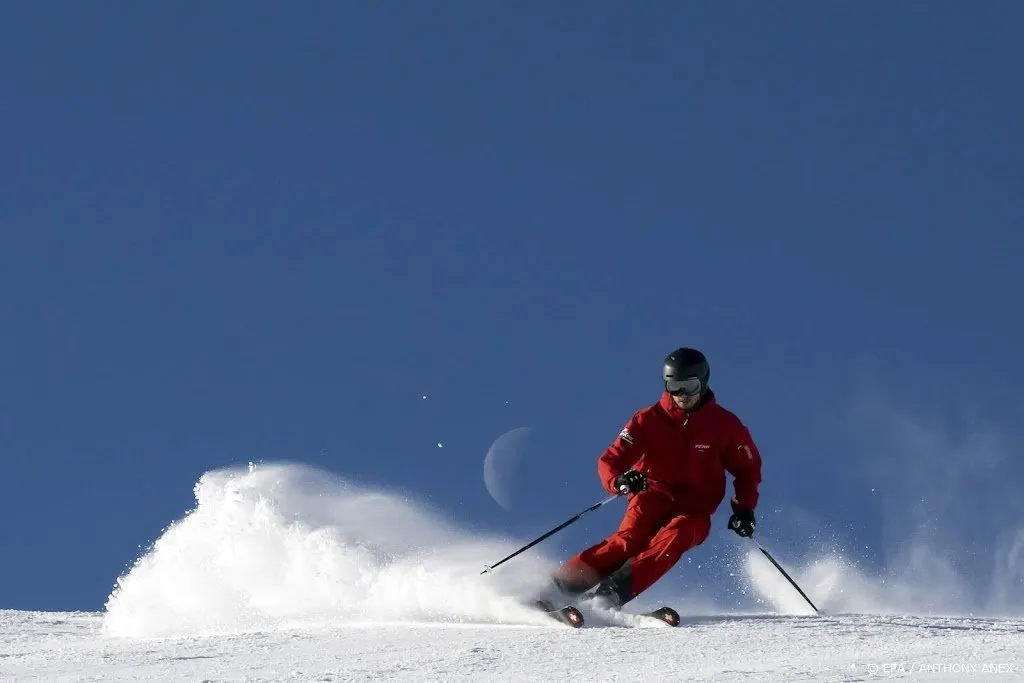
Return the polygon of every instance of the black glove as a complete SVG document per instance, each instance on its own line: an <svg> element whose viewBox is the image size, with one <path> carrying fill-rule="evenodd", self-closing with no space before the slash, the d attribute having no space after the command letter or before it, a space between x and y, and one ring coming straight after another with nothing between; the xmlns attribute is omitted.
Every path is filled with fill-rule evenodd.
<svg viewBox="0 0 1024 683"><path fill-rule="evenodd" d="M622 493L637 493L647 488L647 481L645 473L633 470L631 470L619 476L614 480L614 487Z"/></svg>
<svg viewBox="0 0 1024 683"><path fill-rule="evenodd" d="M728 527L741 537L749 537L753 535L756 527L755 515L753 510L738 510L731 515L728 523Z"/></svg>

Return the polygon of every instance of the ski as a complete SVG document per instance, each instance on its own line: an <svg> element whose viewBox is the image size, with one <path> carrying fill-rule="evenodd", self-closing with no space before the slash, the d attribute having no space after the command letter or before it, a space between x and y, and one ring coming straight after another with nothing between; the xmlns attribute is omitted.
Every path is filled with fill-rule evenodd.
<svg viewBox="0 0 1024 683"><path fill-rule="evenodd" d="M579 597L585 602L592 602L596 605L628 616L651 618L655 619L673 627L679 626L681 622L680 616L676 610L668 606L662 606L651 611L641 613L629 612L624 609L624 605L616 601L613 597L609 598L607 593L603 598L598 596L598 589L592 589Z"/></svg>
<svg viewBox="0 0 1024 683"><path fill-rule="evenodd" d="M680 616L677 611L672 608L667 606L663 606L655 610L641 614L640 616L648 617L657 619L673 627L679 626L680 622Z"/></svg>
<svg viewBox="0 0 1024 683"><path fill-rule="evenodd" d="M534 604L539 609L554 619L564 624L574 628L581 628L584 624L584 618L581 612L575 607L570 605L558 608L548 601L544 600L537 600Z"/></svg>
<svg viewBox="0 0 1024 683"><path fill-rule="evenodd" d="M607 607L605 608L631 619L641 618L646 619L654 619L664 623L672 627L676 627L680 625L681 619L677 611L671 607L663 606L654 610L646 612L630 612L625 610L621 607Z"/></svg>
<svg viewBox="0 0 1024 683"><path fill-rule="evenodd" d="M585 620L581 611L573 605L567 605L557 608L553 602L543 599L537 599L532 602L532 606L554 619L573 628L580 628L584 626ZM681 622L680 616L676 610L667 606L663 606L651 611L642 613L627 613L618 608L611 608L629 616L655 619L673 627L679 626Z"/></svg>

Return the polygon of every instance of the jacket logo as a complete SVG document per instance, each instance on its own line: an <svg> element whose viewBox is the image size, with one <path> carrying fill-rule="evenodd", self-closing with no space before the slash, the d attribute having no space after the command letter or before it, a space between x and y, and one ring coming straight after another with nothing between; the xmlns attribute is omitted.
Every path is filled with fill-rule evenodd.
<svg viewBox="0 0 1024 683"><path fill-rule="evenodd" d="M619 437L624 441L629 444L633 444L633 439L627 428L625 428L619 433Z"/></svg>
<svg viewBox="0 0 1024 683"><path fill-rule="evenodd" d="M708 450L710 449L710 445L706 444L695 444L694 448L698 450Z"/></svg>

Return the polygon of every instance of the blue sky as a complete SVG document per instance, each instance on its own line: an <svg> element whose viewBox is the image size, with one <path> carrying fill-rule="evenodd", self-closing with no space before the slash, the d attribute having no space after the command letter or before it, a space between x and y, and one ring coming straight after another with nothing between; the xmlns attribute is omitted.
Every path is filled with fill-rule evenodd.
<svg viewBox="0 0 1024 683"><path fill-rule="evenodd" d="M550 3L106 3L102 6L65 2L0 7L0 116L5 131L0 166L0 539L0 608L100 609L119 572L168 524L192 506L192 484L208 469L253 460L297 460L365 481L407 489L463 524L528 539L601 497L594 461L634 410L657 399L661 359L676 345L697 345L709 355L716 392L751 428L765 459L762 530L786 551L800 542L784 521L798 510L853 540L874 563L907 494L896 471L863 466L901 445L882 439L878 415L927 426L938 469L949 450L969 459L977 430L997 434L1005 452L1019 454L1024 242L1019 28L1024 9L1013 3ZM528 424L536 432L517 474L518 508L509 514L489 498L480 473L484 454L498 434ZM1023 471L1011 457L958 493L957 522L975 530L997 522L984 513ZM612 530L620 512L609 506L550 546L565 553ZM914 499L938 495L926 481Z"/></svg>

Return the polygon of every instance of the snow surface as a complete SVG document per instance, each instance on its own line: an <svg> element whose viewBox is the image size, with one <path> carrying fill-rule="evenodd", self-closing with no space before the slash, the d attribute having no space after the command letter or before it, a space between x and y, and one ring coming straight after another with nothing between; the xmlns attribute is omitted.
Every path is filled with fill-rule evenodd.
<svg viewBox="0 0 1024 683"><path fill-rule="evenodd" d="M517 570L480 575L484 562L506 555L520 544L501 539L473 537L401 494L359 487L312 468L282 464L214 471L204 475L195 487L196 508L169 527L114 587L103 613L0 612L0 681L150 680L157 681L563 681L922 680L1024 680L1024 621L1013 615L913 614L914 591L895 582L870 581L836 556L790 570L826 615L818 617L753 546L746 558L744 581L763 598L764 613L743 614L680 597L671 601L683 615L683 626L674 629L652 620L583 607L588 627L573 630L522 606L518 599L539 588L522 577L543 577L556 563L536 552L517 557ZM651 608L638 599L636 609Z"/></svg>
<svg viewBox="0 0 1024 683"><path fill-rule="evenodd" d="M686 618L682 627L633 628L609 626L576 630L556 624L531 625L397 621L327 622L317 625L282 625L231 634L169 638L116 638L103 634L103 618L100 614L0 612L0 680L52 682L98 680L174 681L674 681L860 681L903 680L952 681L979 680L1024 681L1024 620L848 615L817 617L766 615Z"/></svg>

